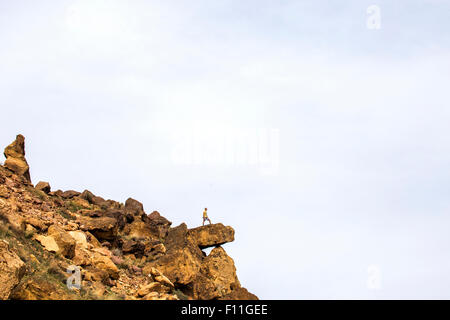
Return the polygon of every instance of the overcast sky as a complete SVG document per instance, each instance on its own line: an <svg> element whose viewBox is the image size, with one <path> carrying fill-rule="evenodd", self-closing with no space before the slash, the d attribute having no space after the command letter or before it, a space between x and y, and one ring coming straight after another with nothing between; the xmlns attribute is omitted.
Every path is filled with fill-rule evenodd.
<svg viewBox="0 0 450 320"><path fill-rule="evenodd" d="M397 298L450 298L450 105L450 2L443 0L415 1L293 1L241 0L141 1L91 0L65 1L0 0L0 100L1 110L0 145L7 146L19 132L24 135L33 182L49 181L53 189L89 190L103 197L124 202L129 196L142 201L148 214L156 209L176 225L186 222L190 228L201 224L202 208L208 207L211 220L235 227L236 241L224 247L233 258L242 284L263 299ZM380 11L380 29L369 29L367 8L374 3Z"/></svg>

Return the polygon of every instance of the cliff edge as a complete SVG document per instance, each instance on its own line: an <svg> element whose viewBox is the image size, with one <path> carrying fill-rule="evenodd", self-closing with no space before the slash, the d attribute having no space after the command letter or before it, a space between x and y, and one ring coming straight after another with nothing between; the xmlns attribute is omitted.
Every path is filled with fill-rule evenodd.
<svg viewBox="0 0 450 320"><path fill-rule="evenodd" d="M49 182L40 182L34 186L30 177L30 168L25 158L25 137L19 135L4 151L6 159L4 165L0 165L0 299L36 300L103 299L153 300L206 299L251 300L259 299L242 287L238 279L233 259L227 254L222 245L234 241L234 231L232 227L216 224L190 229L184 223L176 227L156 210L147 215L141 202L130 198L124 203L104 199L87 190L80 192L72 190L63 190L52 191ZM212 251L207 255L201 250L212 247Z"/></svg>

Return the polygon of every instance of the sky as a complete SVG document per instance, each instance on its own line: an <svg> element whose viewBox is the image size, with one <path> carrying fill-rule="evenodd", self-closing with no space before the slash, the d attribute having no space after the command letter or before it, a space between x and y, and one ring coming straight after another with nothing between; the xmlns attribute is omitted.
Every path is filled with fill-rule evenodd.
<svg viewBox="0 0 450 320"><path fill-rule="evenodd" d="M450 2L445 0L375 1L226 0L218 1L64 0L58 1L0 0L0 145L6 146L20 133L26 137L26 150L33 182L49 181L53 189L89 190L102 197L123 202L130 196L142 202L147 213L157 210L176 226L185 221L190 228L201 224L202 209L207 206L211 220L235 227L237 240L223 246L235 262L241 284L263 299L450 299L450 170L450 90Z"/></svg>

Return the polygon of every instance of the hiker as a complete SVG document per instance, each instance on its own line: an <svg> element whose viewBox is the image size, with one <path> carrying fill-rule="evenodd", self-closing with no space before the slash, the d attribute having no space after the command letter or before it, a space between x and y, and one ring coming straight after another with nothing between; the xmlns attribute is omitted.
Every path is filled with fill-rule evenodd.
<svg viewBox="0 0 450 320"><path fill-rule="evenodd" d="M209 218L207 214L207 208L205 208L203 212L203 224L201 225L204 225L206 220L209 221L209 224L212 224L210 219Z"/></svg>

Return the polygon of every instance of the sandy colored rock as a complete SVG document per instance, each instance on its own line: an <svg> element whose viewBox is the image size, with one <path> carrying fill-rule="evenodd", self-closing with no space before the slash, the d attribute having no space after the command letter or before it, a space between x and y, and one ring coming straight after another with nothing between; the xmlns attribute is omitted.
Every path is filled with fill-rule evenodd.
<svg viewBox="0 0 450 320"><path fill-rule="evenodd" d="M31 182L30 174L29 170L29 166L25 158L25 137L20 134L16 136L16 140L9 145L5 148L4 153L6 160L4 164L7 168L14 172L18 175L23 177L29 182Z"/></svg>
<svg viewBox="0 0 450 320"><path fill-rule="evenodd" d="M202 249L210 247L223 245L223 244L234 241L234 228L218 223L199 227L189 230L189 233L194 240L197 245Z"/></svg>
<svg viewBox="0 0 450 320"><path fill-rule="evenodd" d="M164 274L173 284L186 285L192 282L199 272L203 256L202 252L194 243L189 236L186 224L181 224L181 225L170 230L166 240L165 245L167 250L166 254L154 262L148 264L143 270L144 274L149 274L153 266Z"/></svg>
<svg viewBox="0 0 450 320"><path fill-rule="evenodd" d="M54 238L52 236L36 235L35 238L44 248L47 251L56 253L60 251L60 249Z"/></svg>
<svg viewBox="0 0 450 320"><path fill-rule="evenodd" d="M171 289L158 282L153 282L151 283L143 286L139 289L137 293L139 297L143 297L147 295L152 292L163 293L169 293Z"/></svg>
<svg viewBox="0 0 450 320"><path fill-rule="evenodd" d="M19 256L10 249L9 245L6 241L0 240L0 300L10 299L9 298L13 289L17 286L25 273L26 269L25 264L19 257Z"/></svg>
<svg viewBox="0 0 450 320"><path fill-rule="evenodd" d="M62 287L55 284L47 281L44 279L30 279L25 281L18 286L16 288L12 293L11 298L15 300L66 300L73 299Z"/></svg>
<svg viewBox="0 0 450 320"><path fill-rule="evenodd" d="M68 234L76 241L76 245L82 248L86 248L88 247L88 243L87 238L85 233L81 231L69 231Z"/></svg>
<svg viewBox="0 0 450 320"><path fill-rule="evenodd" d="M74 238L67 232L65 231L61 228L56 226L57 225L53 225L49 227L48 231L48 235L54 238L55 242L56 242L60 250L59 251L63 256L69 259L73 258L75 254L75 250L76 242Z"/></svg>
<svg viewBox="0 0 450 320"><path fill-rule="evenodd" d="M109 257L102 255L98 253L95 253L91 261L93 266L98 269L102 270L108 273L109 276L113 279L118 279L119 277L119 271L117 267Z"/></svg>
<svg viewBox="0 0 450 320"><path fill-rule="evenodd" d="M236 270L233 259L229 257L222 247L216 247L211 252L204 260L201 266L200 275L194 282L194 296L198 299L213 299L221 297L231 293L235 289L240 287L240 284L236 274Z"/></svg>

